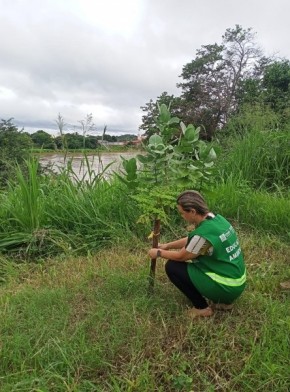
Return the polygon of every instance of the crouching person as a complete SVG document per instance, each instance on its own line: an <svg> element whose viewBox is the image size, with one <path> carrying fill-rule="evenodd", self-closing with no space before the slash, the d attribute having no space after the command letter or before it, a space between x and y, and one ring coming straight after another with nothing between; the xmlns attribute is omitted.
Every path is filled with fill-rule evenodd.
<svg viewBox="0 0 290 392"><path fill-rule="evenodd" d="M233 302L244 292L246 281L246 271L243 256L237 235L231 224L221 215L210 212L205 201L198 191L189 190L180 194L177 199L177 208L184 219L195 226L188 236L172 242L160 244L158 248L153 248L148 251L151 258L161 257L168 260L165 266L166 273L171 282L181 291L185 294L192 304L189 314L193 317L207 317L212 315L214 309L231 309Z"/></svg>

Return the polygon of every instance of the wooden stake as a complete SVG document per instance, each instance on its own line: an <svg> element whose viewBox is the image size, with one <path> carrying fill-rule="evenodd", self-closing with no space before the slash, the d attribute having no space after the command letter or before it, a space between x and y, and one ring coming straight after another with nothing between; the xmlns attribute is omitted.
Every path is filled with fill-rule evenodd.
<svg viewBox="0 0 290 392"><path fill-rule="evenodd" d="M154 287L155 276L156 266L156 258L152 259L151 260L149 275L149 282L148 293L151 294L153 293ZM152 244L152 248L158 248L159 239L160 235L160 219L155 219L154 222L153 235Z"/></svg>

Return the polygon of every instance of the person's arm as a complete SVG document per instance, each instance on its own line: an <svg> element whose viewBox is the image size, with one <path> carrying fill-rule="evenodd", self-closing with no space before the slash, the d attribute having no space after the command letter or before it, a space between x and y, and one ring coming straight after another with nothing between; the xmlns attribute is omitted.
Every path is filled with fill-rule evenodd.
<svg viewBox="0 0 290 392"><path fill-rule="evenodd" d="M179 250L168 250L160 247L158 248L153 248L149 250L149 254L151 258L155 258L160 257L171 260L183 262L194 259L201 255L205 254L208 249L213 246L204 238L197 235L194 235L187 244L187 237L181 241L185 241L185 245Z"/></svg>
<svg viewBox="0 0 290 392"><path fill-rule="evenodd" d="M153 248L149 250L149 256L152 258L162 257L162 258L183 262L197 257L199 255L192 254L194 253L188 252L184 247L179 250L168 250L157 248Z"/></svg>
<svg viewBox="0 0 290 392"><path fill-rule="evenodd" d="M158 247L160 249L168 250L173 249L180 249L184 247L185 247L186 243L187 243L188 237L185 237L174 241L162 244L159 244Z"/></svg>

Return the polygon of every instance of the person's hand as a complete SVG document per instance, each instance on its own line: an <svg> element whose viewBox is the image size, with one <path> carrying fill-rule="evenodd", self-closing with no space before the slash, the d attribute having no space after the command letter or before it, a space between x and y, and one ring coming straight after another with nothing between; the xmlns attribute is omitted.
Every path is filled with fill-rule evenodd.
<svg viewBox="0 0 290 392"><path fill-rule="evenodd" d="M150 257L150 258L154 259L157 258L157 253L159 249L157 248L151 248L148 253Z"/></svg>

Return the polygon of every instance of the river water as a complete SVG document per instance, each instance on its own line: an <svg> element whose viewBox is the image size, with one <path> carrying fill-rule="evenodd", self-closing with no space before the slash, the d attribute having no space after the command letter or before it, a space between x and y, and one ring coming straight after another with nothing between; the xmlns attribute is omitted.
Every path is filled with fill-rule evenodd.
<svg viewBox="0 0 290 392"><path fill-rule="evenodd" d="M68 154L65 158L64 154L42 154L39 160L41 165L45 169L49 169L56 173L60 173L68 164L71 165L72 170L75 176L79 178L86 179L89 177L89 171L93 172L94 176L103 172L107 165L111 163L111 165L105 172L107 176L114 171L119 171L122 167L122 160L121 156L126 159L129 159L136 156L137 152L124 152L114 153L103 152L98 155L87 155L87 162L84 158L84 154Z"/></svg>

